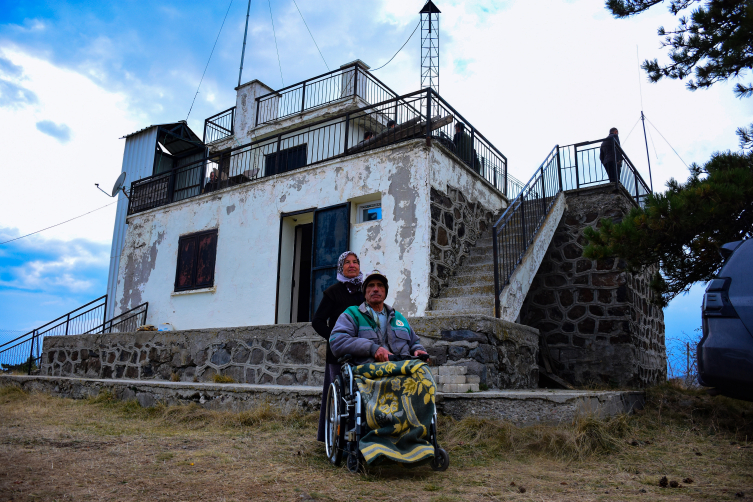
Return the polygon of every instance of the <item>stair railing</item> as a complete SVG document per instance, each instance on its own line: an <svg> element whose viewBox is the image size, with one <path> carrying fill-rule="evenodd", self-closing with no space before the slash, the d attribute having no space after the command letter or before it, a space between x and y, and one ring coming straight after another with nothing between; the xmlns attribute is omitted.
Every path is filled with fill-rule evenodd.
<svg viewBox="0 0 753 502"><path fill-rule="evenodd" d="M0 371L21 371L30 374L40 367L43 340L45 336L60 336L135 331L137 327L145 323L148 309L148 302L140 305L115 317L108 321L105 317L105 310L108 296L104 295L65 314L27 333L0 345Z"/></svg>
<svg viewBox="0 0 753 502"><path fill-rule="evenodd" d="M494 225L492 231L492 239L494 262L495 317L500 318L500 292L508 283L515 269L519 264L554 203L556 197L563 189L560 166L559 145L556 145L538 169Z"/></svg>
<svg viewBox="0 0 753 502"><path fill-rule="evenodd" d="M651 191L635 166L618 143L613 143L611 150L614 162L618 167L612 177L619 176L619 182L611 180L600 157L602 143L615 140L611 137L561 147L557 144L493 227L492 238L494 261L495 317L500 317L500 295L504 287L508 285L513 272L520 263L560 192L614 183L615 187L621 186L630 196L636 205L643 207ZM604 162L611 160L605 157Z"/></svg>

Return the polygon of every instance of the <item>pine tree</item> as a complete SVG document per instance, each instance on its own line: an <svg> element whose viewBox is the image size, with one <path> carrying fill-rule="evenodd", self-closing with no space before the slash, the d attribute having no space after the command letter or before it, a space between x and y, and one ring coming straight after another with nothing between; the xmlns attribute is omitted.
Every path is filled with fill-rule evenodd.
<svg viewBox="0 0 753 502"><path fill-rule="evenodd" d="M688 290L695 282L711 280L723 262L719 252L720 246L728 242L749 238L753 233L753 152L745 153L715 153L704 166L691 165L689 179L684 184L672 179L667 183L666 193L650 195L644 209L635 208L620 222L603 219L598 230L590 227L584 231L589 244L584 251L584 256L591 259L619 256L625 260L632 271L659 262L662 272L653 278L651 285L664 305L677 295Z"/></svg>
<svg viewBox="0 0 753 502"><path fill-rule="evenodd" d="M687 88L693 90L708 88L719 82L741 77L753 67L753 3L749 0L669 0L669 11L677 15L697 4L689 17L683 16L679 18L679 25L674 31L668 31L663 27L658 28L658 35L663 38L662 47L668 47L669 64L661 65L657 59L644 61L642 67L652 82L657 82L663 78L682 80L691 75L695 77L688 80ZM606 6L616 18L626 18L643 12L665 0L606 0ZM753 123L750 128L740 127L737 131L742 149L753 149ZM735 92L739 98L751 96L753 92L753 84L736 83Z"/></svg>

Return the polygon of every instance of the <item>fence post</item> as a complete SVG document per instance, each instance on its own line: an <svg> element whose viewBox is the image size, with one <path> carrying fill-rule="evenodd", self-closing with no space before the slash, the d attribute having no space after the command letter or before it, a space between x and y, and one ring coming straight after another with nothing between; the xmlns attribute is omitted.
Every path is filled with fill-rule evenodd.
<svg viewBox="0 0 753 502"><path fill-rule="evenodd" d="M259 117L260 101L258 97L256 99L256 106L255 123L255 127L257 127L259 123Z"/></svg>
<svg viewBox="0 0 753 502"><path fill-rule="evenodd" d="M505 161L504 168L504 187L503 192L506 198L508 195L508 170L507 161Z"/></svg>
<svg viewBox="0 0 753 502"><path fill-rule="evenodd" d="M525 216L525 186L520 195L521 224L522 234L522 240L524 244L524 248L527 247L526 233Z"/></svg>
<svg viewBox="0 0 753 502"><path fill-rule="evenodd" d="M353 92L354 98L357 98L358 94L357 95L358 79L358 65L357 63L354 67L354 77Z"/></svg>
<svg viewBox="0 0 753 502"><path fill-rule="evenodd" d="M67 336L69 331L70 315L70 313L68 313L66 318L66 322L65 335Z"/></svg>
<svg viewBox="0 0 753 502"><path fill-rule="evenodd" d="M543 164L541 167L541 173L542 195L542 208L544 212L545 215L547 206L546 201L545 180L545 173Z"/></svg>
<svg viewBox="0 0 753 502"><path fill-rule="evenodd" d="M347 154L348 147L349 143L349 121L350 115L346 114L345 132L344 147L343 154Z"/></svg>
<svg viewBox="0 0 753 502"><path fill-rule="evenodd" d="M37 336L36 330L32 331L32 336L30 352L29 357L27 361L28 367L28 375L31 375L32 361L34 360L33 355L34 344Z"/></svg>
<svg viewBox="0 0 753 502"><path fill-rule="evenodd" d="M576 189L580 190L579 189L580 185L579 184L579 174L578 157L578 153L577 146L573 146L575 163L575 167Z"/></svg>
<svg viewBox="0 0 753 502"><path fill-rule="evenodd" d="M426 107L426 145L431 147L431 89L429 88L426 92L427 96Z"/></svg>
<svg viewBox="0 0 753 502"><path fill-rule="evenodd" d="M235 111L236 107L233 107L231 113L231 122L230 127L231 135L234 135L234 130L235 132L234 125L234 121Z"/></svg>
<svg viewBox="0 0 753 502"><path fill-rule="evenodd" d="M557 165L557 169L559 186L559 190L560 192L564 191L562 180L562 176L559 146L560 145L556 145Z"/></svg>
<svg viewBox="0 0 753 502"><path fill-rule="evenodd" d="M304 81L302 88L302 95L301 108L301 112L303 112L305 108L305 98L306 84Z"/></svg>
<svg viewBox="0 0 753 502"><path fill-rule="evenodd" d="M494 313L496 318L500 318L500 302L499 297L500 293L499 288L499 264L498 266L499 257L497 237L497 227L495 223L493 227L492 238L494 266L494 296L495 294L494 303Z"/></svg>
<svg viewBox="0 0 753 502"><path fill-rule="evenodd" d="M275 167L275 174L279 174L280 160L281 154L280 156L281 137L281 133L278 137L276 150Z"/></svg>
<svg viewBox="0 0 753 502"><path fill-rule="evenodd" d="M108 296L106 293L104 303L103 322L102 327L103 325L102 332L103 334L105 331L105 325L107 321L107 308ZM203 176L202 179L203 181Z"/></svg>

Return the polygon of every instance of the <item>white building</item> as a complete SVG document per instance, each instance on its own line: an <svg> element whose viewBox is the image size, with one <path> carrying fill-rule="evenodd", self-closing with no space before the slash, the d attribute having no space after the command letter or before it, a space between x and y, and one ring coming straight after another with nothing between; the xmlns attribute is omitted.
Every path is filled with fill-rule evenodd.
<svg viewBox="0 0 753 502"><path fill-rule="evenodd" d="M323 292L334 281L337 258L346 249L359 253L363 272L378 268L390 279L388 302L407 315L424 315L442 283L442 276L452 272L466 248L507 204L505 194L508 183L505 157L444 100L428 89L399 97L371 74L365 64L357 60L340 69L276 91L255 79L237 88L236 106L205 121L204 142L183 123L155 125L127 136L122 170L128 174L130 199L119 201L108 288L111 300L108 319L148 301L148 323L170 322L178 329L224 327L308 321ZM439 232L432 210L451 192L468 204L454 210L456 222ZM464 123L466 132L455 135L455 124ZM363 142L367 130L375 137Z"/></svg>

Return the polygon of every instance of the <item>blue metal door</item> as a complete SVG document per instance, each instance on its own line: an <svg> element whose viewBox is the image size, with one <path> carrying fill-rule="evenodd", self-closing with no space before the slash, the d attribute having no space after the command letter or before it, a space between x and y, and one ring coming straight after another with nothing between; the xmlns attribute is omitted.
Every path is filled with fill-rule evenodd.
<svg viewBox="0 0 753 502"><path fill-rule="evenodd" d="M324 290L337 282L337 262L340 255L349 249L349 203L314 210L311 284L311 320L322 299Z"/></svg>

